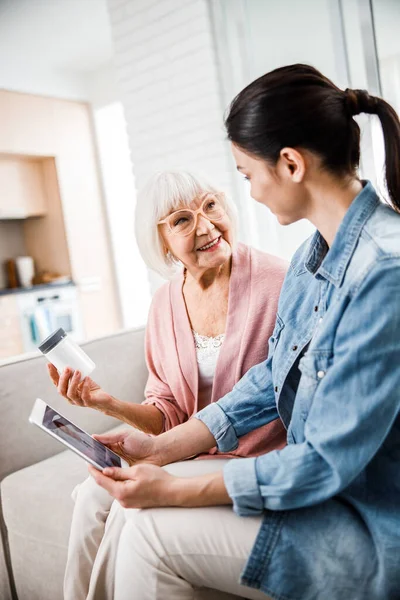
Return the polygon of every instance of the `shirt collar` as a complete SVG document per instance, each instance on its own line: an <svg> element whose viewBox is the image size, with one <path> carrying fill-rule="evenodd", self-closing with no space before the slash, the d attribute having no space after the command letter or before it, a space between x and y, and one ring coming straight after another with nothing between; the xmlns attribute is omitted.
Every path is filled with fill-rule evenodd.
<svg viewBox="0 0 400 600"><path fill-rule="evenodd" d="M380 201L370 181L364 181L362 191L354 198L341 223L330 249L320 233L316 231L307 250L304 261L305 268L317 278L322 277L330 281L333 285L340 287L364 225Z"/></svg>

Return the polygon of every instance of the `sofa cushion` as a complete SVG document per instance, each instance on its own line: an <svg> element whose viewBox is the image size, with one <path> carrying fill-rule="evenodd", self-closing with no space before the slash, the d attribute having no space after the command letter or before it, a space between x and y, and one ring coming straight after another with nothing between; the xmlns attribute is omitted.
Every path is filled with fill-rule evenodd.
<svg viewBox="0 0 400 600"><path fill-rule="evenodd" d="M66 450L52 457L10 475L0 483L3 515L8 534L8 545L13 568L13 573L19 600L62 600L63 596L62 590L71 520L74 505L71 495L74 488L88 476L87 463L73 452ZM127 424L119 424L112 432L127 428Z"/></svg>
<svg viewBox="0 0 400 600"><path fill-rule="evenodd" d="M41 600L62 598L62 583L66 560L69 531L73 507L71 493L75 486L87 476L86 462L69 450L12 474L1 482L1 491L4 519L7 527L10 552L18 596L21 599Z"/></svg>
<svg viewBox="0 0 400 600"><path fill-rule="evenodd" d="M5 554L6 550L7 542L7 536L5 531L5 527L2 522L2 515L0 514L1 525L0 556L0 596L1 600L11 600L12 597L11 592L11 585L9 579L7 564Z"/></svg>

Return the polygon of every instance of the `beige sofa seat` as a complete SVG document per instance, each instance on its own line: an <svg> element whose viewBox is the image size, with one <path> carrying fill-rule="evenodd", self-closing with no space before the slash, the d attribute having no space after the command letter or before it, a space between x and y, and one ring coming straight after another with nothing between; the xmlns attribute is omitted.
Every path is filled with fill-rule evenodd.
<svg viewBox="0 0 400 600"><path fill-rule="evenodd" d="M2 502L4 519L7 526L8 541L11 552L12 569L19 599L41 600L62 598L62 574L66 563L69 528L73 507L71 493L76 484L84 480L87 475L87 470L84 462L70 451L66 451L10 475L2 483Z"/></svg>
<svg viewBox="0 0 400 600"><path fill-rule="evenodd" d="M0 365L0 484L2 543L0 547L0 599L6 600L62 600L62 583L66 557L69 529L73 507L71 493L74 487L87 476L87 467L84 461L28 422L29 413L37 396L46 401L90 433L107 431L121 423L96 411L72 406L59 396L47 376L46 358L39 356ZM92 377L112 395L130 402L140 402L143 398L147 372L144 359L144 327L86 343L82 346L98 366Z"/></svg>

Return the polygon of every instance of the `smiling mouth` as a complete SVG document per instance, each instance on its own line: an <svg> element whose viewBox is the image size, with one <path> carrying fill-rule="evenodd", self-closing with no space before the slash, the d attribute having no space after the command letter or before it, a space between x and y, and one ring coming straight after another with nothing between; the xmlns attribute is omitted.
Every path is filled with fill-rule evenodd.
<svg viewBox="0 0 400 600"><path fill-rule="evenodd" d="M221 239L222 236L220 236L211 242L197 249L199 251L204 251L209 249L218 244Z"/></svg>

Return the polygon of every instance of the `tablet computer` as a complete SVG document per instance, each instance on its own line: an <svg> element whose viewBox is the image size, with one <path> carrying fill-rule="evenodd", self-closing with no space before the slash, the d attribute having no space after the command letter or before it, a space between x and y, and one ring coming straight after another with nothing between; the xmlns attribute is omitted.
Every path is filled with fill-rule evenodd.
<svg viewBox="0 0 400 600"><path fill-rule="evenodd" d="M44 431L62 443L68 448L73 451L99 470L109 467L129 467L128 463L110 449L74 424L40 399L36 400L29 418L30 422L36 425Z"/></svg>

